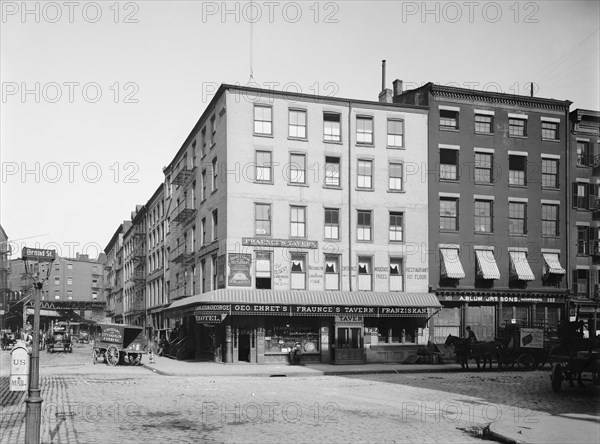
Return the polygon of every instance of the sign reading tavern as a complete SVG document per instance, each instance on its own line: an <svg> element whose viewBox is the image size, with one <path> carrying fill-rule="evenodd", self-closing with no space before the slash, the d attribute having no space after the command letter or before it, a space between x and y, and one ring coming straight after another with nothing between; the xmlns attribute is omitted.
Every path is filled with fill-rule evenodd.
<svg viewBox="0 0 600 444"><path fill-rule="evenodd" d="M251 238L243 237L242 240L242 245L247 246L275 247L290 248L297 248L318 249L318 241L302 240L277 239L273 239Z"/></svg>
<svg viewBox="0 0 600 444"><path fill-rule="evenodd" d="M208 315L216 313L223 314L274 314L297 315L318 315L322 316L342 314L359 314L365 316L377 317L382 316L428 316L428 307L381 307L359 306L342 306L326 305L322 306L314 305L286 305L274 304L270 305L258 304L245 304L223 304L201 305L196 308L196 315Z"/></svg>

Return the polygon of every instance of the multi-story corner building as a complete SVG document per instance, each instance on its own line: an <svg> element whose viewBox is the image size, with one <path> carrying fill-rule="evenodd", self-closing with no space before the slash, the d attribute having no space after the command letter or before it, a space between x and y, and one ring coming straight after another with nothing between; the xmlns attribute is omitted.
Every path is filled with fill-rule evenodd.
<svg viewBox="0 0 600 444"><path fill-rule="evenodd" d="M146 296L145 300L147 333L149 338L159 339L161 334L166 334L167 323L162 312L169 300L164 290L165 248L164 223L165 219L164 200L164 185L161 184L146 204L145 223L147 232L146 239L147 252L146 259L147 274L146 279Z"/></svg>
<svg viewBox="0 0 600 444"><path fill-rule="evenodd" d="M568 197L570 190L567 184L569 129L569 101L520 96L429 84L403 93L400 81L396 81L393 102L429 107L428 150L428 168L421 170L429 188L429 282L444 307L435 320L435 338L439 343L449 333L462 335L466 326L470 325L480 340L493 339L498 327L507 322L534 322L555 324L565 317L564 309L569 283L566 273L569 237L567 233Z"/></svg>
<svg viewBox="0 0 600 444"><path fill-rule="evenodd" d="M132 225L131 221L124 221L116 230L104 250L107 259L105 267L105 274L106 288L105 292L106 298L106 315L112 322L119 323L123 323L124 318L123 299L123 288L124 284L123 271L124 264L123 251L123 241L124 233L128 231Z"/></svg>
<svg viewBox="0 0 600 444"><path fill-rule="evenodd" d="M147 256L146 247L146 213L144 205L137 205L135 210L131 214L131 226L124 232L123 239L123 307L124 323L131 325L144 325L146 320L145 309L146 271L146 260Z"/></svg>
<svg viewBox="0 0 600 444"><path fill-rule="evenodd" d="M249 361L259 363L286 361L288 351L298 343L303 347L305 359L338 363L401 359L428 341L428 319L440 305L436 297L428 292L429 268L427 255L428 229L428 192L417 170L427 166L427 107L419 105L403 105L378 102L334 98L222 85L165 171L166 256L165 285L172 303L164 312L171 324L181 323L179 357L189 356L227 362Z"/></svg>
<svg viewBox="0 0 600 444"><path fill-rule="evenodd" d="M578 310L580 318L589 318L589 331L600 330L598 322L600 302L599 280L600 276L600 196L599 192L600 174L600 111L577 109L570 113L570 148L568 160L569 175L571 211L569 225L570 262L569 267L573 283L571 315L577 315Z"/></svg>
<svg viewBox="0 0 600 444"><path fill-rule="evenodd" d="M8 284L8 276L10 268L9 264L10 264L9 260L10 248L8 242L8 237L1 225L0 228L0 329L5 329L5 317L7 314L11 300L11 293Z"/></svg>

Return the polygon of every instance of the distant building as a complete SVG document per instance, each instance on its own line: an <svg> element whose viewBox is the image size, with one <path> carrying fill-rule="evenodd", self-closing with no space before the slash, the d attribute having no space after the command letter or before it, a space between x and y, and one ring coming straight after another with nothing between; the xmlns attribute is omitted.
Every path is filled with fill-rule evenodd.
<svg viewBox="0 0 600 444"><path fill-rule="evenodd" d="M118 323L123 323L124 316L123 305L123 288L124 284L123 273L124 262L123 255L123 242L124 234L131 226L131 221L124 221L117 229L104 250L106 257L106 262L104 270L105 277L106 316L113 322Z"/></svg>
<svg viewBox="0 0 600 444"><path fill-rule="evenodd" d="M8 237L1 225L0 228L0 330L5 328L6 322L5 317L9 309L9 305L11 300L11 294L8 285L8 276L10 268L9 264L10 246L8 242Z"/></svg>
<svg viewBox="0 0 600 444"><path fill-rule="evenodd" d="M146 283L146 213L144 205L138 205L131 215L131 227L123 234L123 258L124 262L123 271L123 307L124 323L131 325L144 325L146 321L145 301Z"/></svg>

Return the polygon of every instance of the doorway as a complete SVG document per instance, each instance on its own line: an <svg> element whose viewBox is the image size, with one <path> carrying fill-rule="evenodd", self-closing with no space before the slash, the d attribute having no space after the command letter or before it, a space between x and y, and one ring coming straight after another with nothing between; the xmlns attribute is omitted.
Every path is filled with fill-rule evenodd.
<svg viewBox="0 0 600 444"><path fill-rule="evenodd" d="M250 362L250 333L246 330L240 330L239 334L238 345L238 361Z"/></svg>

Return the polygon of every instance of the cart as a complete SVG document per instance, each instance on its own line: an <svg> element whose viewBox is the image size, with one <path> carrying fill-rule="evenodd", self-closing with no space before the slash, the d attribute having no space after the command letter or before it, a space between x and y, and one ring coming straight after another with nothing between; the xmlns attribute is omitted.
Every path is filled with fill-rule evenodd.
<svg viewBox="0 0 600 444"><path fill-rule="evenodd" d="M103 359L108 365L115 366L119 364L139 365L141 363L142 355L146 353L144 350L144 344L143 327L123 324L96 324L97 333L93 343L93 363L95 364Z"/></svg>
<svg viewBox="0 0 600 444"><path fill-rule="evenodd" d="M521 368L528 370L533 370L542 368L550 359L550 350L557 344L556 340L551 338L554 329L540 323L522 323L518 324L508 323L500 329L496 340L502 344L501 351L499 355L499 367L504 370L511 370L516 365Z"/></svg>
<svg viewBox="0 0 600 444"><path fill-rule="evenodd" d="M560 344L553 348L550 357L553 363L550 377L552 389L555 393L559 393L563 381L568 380L571 387L574 387L574 378L576 377L580 387L584 387L582 374L586 373L590 377L587 381L592 381L596 385L600 383L600 343L597 337L589 337L585 338L584 332L585 324L581 321L565 323L562 327L562 332L559 333L560 339Z"/></svg>
<svg viewBox="0 0 600 444"><path fill-rule="evenodd" d="M71 336L67 330L66 326L62 325L56 325L52 330L48 336L46 345L46 349L48 353L53 353L59 351L65 352L72 353L72 345Z"/></svg>

